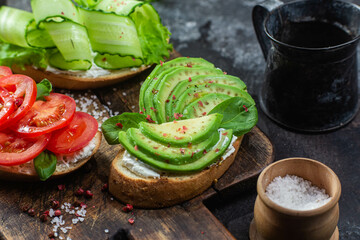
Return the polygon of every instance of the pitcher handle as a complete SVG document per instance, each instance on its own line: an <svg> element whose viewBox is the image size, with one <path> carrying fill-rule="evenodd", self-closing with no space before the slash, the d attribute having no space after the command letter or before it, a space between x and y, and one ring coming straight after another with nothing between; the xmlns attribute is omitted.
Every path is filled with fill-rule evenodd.
<svg viewBox="0 0 360 240"><path fill-rule="evenodd" d="M264 26L264 22L269 12L273 9L283 4L284 3L278 0L267 0L257 5L253 8L252 15L252 20L256 35L259 43L261 47L264 58L267 59L267 56L271 46L271 42L269 38L267 36L265 32Z"/></svg>

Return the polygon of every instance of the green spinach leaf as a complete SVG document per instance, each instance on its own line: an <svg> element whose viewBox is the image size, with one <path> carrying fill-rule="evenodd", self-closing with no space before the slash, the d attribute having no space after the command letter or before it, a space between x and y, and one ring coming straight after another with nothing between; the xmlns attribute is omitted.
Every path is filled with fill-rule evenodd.
<svg viewBox="0 0 360 240"><path fill-rule="evenodd" d="M250 131L256 124L258 120L258 113L254 102L251 102L244 98L240 97L233 97L221 103L212 109L209 114L215 113L219 113L223 115L223 119L220 127L227 129L231 129L234 131L234 135L240 136Z"/></svg>
<svg viewBox="0 0 360 240"><path fill-rule="evenodd" d="M112 117L106 120L101 126L103 134L108 144L112 145L119 144L118 136L120 131L125 131L130 128L137 128L139 127L139 123L143 121L146 121L146 116L143 115L139 113L133 113L125 112L120 115Z"/></svg>
<svg viewBox="0 0 360 240"><path fill-rule="evenodd" d="M34 159L34 166L37 173L41 181L45 181L46 180L54 173L56 168L57 158L53 153L46 151L44 151Z"/></svg>
<svg viewBox="0 0 360 240"><path fill-rule="evenodd" d="M37 85L37 95L36 100L45 100L44 97L45 96L49 96L52 90L52 85L50 81L46 79L44 79L39 83Z"/></svg>

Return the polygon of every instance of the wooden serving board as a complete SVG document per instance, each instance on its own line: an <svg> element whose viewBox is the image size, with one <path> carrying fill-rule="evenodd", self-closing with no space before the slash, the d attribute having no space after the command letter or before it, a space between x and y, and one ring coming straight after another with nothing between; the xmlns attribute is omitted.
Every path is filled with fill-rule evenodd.
<svg viewBox="0 0 360 240"><path fill-rule="evenodd" d="M221 179L204 193L189 201L173 207L154 210L136 209L128 213L122 211L124 204L116 200L107 192L101 192L102 186L107 182L110 163L119 150L119 146L110 146L103 140L100 149L96 154L86 165L76 172L69 175L64 178L42 182L31 183L11 182L0 180L0 240L21 239L37 240L42 239L49 239L48 234L52 232L53 226L50 222L51 218L44 222L40 221L39 214L50 208L50 202L53 198L61 203L83 202L87 204L87 212L84 221L76 224L71 223L74 216L62 211L65 224L61 227L71 227L66 234L59 230L60 237L75 239L234 239L231 234L212 214L203 204L203 200L258 174L262 169L274 160L272 142L256 127L245 136L234 163ZM118 85L93 91L65 92L73 96L82 111L86 110L97 118L100 123L111 114L116 114L126 111L138 111L138 95L141 83L149 73L149 71ZM75 192L81 187L85 190L91 190L94 195L91 199L75 196ZM21 210L25 205L35 210L36 215L32 217ZM65 190L60 191L57 185L65 185ZM130 224L128 219L134 219L134 223Z"/></svg>

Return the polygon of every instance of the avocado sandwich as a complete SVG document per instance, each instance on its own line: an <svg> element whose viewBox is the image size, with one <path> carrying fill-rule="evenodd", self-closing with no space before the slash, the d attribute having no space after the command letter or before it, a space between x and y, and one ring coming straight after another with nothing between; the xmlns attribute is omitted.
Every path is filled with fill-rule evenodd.
<svg viewBox="0 0 360 240"><path fill-rule="evenodd" d="M139 96L140 113L126 113L110 118L102 124L102 130L108 144L121 144L122 148L113 161L110 169L109 184L109 190L120 201L144 208L156 208L174 205L190 199L206 190L216 179L220 178L233 162L244 134L250 131L256 124L258 118L254 100L246 91L246 86L239 78L228 75L204 59L182 57L157 65L142 85Z"/></svg>

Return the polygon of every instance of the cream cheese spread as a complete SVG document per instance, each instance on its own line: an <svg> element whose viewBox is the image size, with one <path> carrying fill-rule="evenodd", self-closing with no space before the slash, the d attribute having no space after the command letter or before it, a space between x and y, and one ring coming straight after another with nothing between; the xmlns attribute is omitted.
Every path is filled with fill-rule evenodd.
<svg viewBox="0 0 360 240"><path fill-rule="evenodd" d="M88 70L85 71L81 70L62 70L55 68L52 67L48 65L46 69L46 71L48 71L57 74L69 74L69 72L72 73L77 74L82 77L96 78L97 77L108 75L112 72L110 71L99 67L95 64L92 64L92 67Z"/></svg>
<svg viewBox="0 0 360 240"><path fill-rule="evenodd" d="M146 178L152 178L156 179L161 177L160 176L159 172L147 164L139 160L135 157L130 154L125 150L122 160L121 164L131 172L138 176Z"/></svg>
<svg viewBox="0 0 360 240"><path fill-rule="evenodd" d="M89 144L80 150L70 154L67 154L57 155L57 164L56 169L57 171L61 171L66 169L70 167L71 164L75 164L76 163L80 160L85 159L91 156L96 146L96 137L94 137L89 143Z"/></svg>

